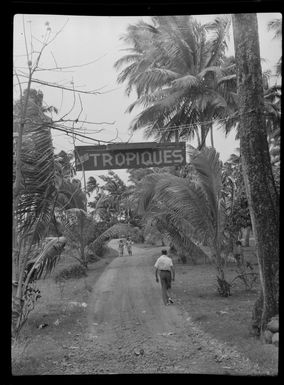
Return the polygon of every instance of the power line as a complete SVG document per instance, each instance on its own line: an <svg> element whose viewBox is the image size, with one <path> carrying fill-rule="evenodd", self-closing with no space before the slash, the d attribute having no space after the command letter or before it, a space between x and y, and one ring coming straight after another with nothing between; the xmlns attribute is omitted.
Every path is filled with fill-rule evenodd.
<svg viewBox="0 0 284 385"><path fill-rule="evenodd" d="M229 120L232 117L236 118L240 114L236 114L228 116L225 118L217 119L203 122L193 123L181 125L177 125L163 128L164 127L158 128L157 127L157 131L163 132L181 130L179 129L184 128L182 129L194 127L195 128L199 126L206 125L212 123L217 123L223 121ZM115 142L115 139L107 141L106 140L98 139L93 138L74 131L77 129L70 129L63 126L58 125L54 126L48 125L49 128L52 129L64 132L68 135L68 134L73 135L80 137L100 143L112 144L115 143L122 143L120 142ZM247 112L244 114L249 114L255 111L251 110ZM128 143L132 136L132 134L129 139L125 142Z"/></svg>
<svg viewBox="0 0 284 385"><path fill-rule="evenodd" d="M220 118L212 120L199 122L193 123L184 124L180 125L173 125L166 127L162 127L155 129L158 131L175 131L184 128L195 128L200 126L207 125L213 123L220 123L223 121L227 121L231 118L236 118L241 114L233 114L224 118ZM251 110L243 114L248 114L254 111L255 110Z"/></svg>

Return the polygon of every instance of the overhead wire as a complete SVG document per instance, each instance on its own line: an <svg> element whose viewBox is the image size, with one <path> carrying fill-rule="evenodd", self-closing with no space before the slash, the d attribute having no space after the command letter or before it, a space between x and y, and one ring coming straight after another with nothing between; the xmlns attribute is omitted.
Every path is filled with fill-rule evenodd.
<svg viewBox="0 0 284 385"><path fill-rule="evenodd" d="M168 131L174 131L187 128L191 128L191 127L195 128L199 126L205 125L213 123L219 123L222 121L227 121L232 117L236 118L236 117L241 114L234 114L228 116L224 118L216 119L202 122L185 124L181 125L175 125L167 127L162 128L164 127L157 128L157 131L165 132ZM112 144L116 143L120 143L123 141L117 142L115 142L113 138L113 140L106 140L93 138L82 134L78 132L79 129L72 128L72 129L65 126L63 125L57 124L53 126L52 125L48 126L52 129L62 131L68 134L73 135L80 137L100 143ZM133 135L129 135L131 136L124 142L128 144ZM255 110L251 110L246 112L243 114L248 114L253 112ZM118 138L117 136L116 139Z"/></svg>

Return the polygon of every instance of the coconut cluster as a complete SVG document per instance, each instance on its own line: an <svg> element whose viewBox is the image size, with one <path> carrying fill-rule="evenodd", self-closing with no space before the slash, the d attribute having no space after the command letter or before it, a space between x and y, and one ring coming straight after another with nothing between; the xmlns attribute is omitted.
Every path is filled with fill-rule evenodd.
<svg viewBox="0 0 284 385"><path fill-rule="evenodd" d="M264 338L266 343L276 345L274 346L278 346L279 342L279 315L272 317L268 324L267 323L267 328L264 333Z"/></svg>

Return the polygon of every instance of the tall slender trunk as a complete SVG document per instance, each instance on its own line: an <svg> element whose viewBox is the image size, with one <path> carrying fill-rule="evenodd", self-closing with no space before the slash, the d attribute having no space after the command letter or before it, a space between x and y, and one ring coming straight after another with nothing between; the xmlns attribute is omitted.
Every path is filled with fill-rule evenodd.
<svg viewBox="0 0 284 385"><path fill-rule="evenodd" d="M264 105L262 76L260 58L257 18L256 14L234 14L233 19L233 25L235 52L237 68L238 104L240 115L240 147L243 173L251 218L253 230L256 242L256 248L259 266L263 300L261 309L259 306L260 300L257 304L261 311L261 315L258 327L263 332L270 317L274 316L278 311L277 285L275 283L278 272L279 246L279 199L275 185L270 160L264 116Z"/></svg>
<svg viewBox="0 0 284 385"><path fill-rule="evenodd" d="M251 229L249 226L245 228L245 231L244 244L245 247L249 247L249 242L251 230Z"/></svg>
<svg viewBox="0 0 284 385"><path fill-rule="evenodd" d="M198 130L198 126L195 131L196 132L197 140L197 148L200 148L201 144L200 136Z"/></svg>
<svg viewBox="0 0 284 385"><path fill-rule="evenodd" d="M176 143L179 142L179 132L176 128L175 135L175 141Z"/></svg>
<svg viewBox="0 0 284 385"><path fill-rule="evenodd" d="M20 123L17 138L16 147L16 151L15 180L13 186L13 208L12 206L13 214L13 251L12 270L13 280L16 276L18 280L18 284L16 292L16 297L18 302L21 302L22 294L22 285L26 260L22 261L20 253L20 238L18 232L18 227L17 210L22 188L22 174L21 170L22 164L22 146L24 131L26 120L29 97L30 93L32 76L31 71L30 73L27 88L26 97L21 115Z"/></svg>
<svg viewBox="0 0 284 385"><path fill-rule="evenodd" d="M202 124L201 127L201 142L200 149L204 147L205 145L206 147L206 139L208 135L208 133L211 127L211 124L205 123L207 124Z"/></svg>
<svg viewBox="0 0 284 385"><path fill-rule="evenodd" d="M210 124L210 135L211 143L211 147L214 148L214 144L213 131L213 124Z"/></svg>
<svg viewBox="0 0 284 385"><path fill-rule="evenodd" d="M207 134L208 132L205 126L202 126L201 129L201 138L200 149L201 149L205 146Z"/></svg>

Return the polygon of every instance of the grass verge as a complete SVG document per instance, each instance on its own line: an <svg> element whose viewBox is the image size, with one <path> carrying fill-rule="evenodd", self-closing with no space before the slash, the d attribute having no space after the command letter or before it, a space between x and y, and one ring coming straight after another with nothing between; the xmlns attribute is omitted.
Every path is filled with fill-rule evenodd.
<svg viewBox="0 0 284 385"><path fill-rule="evenodd" d="M40 290L42 296L36 304L35 308L22 330L19 338L12 348L12 375L21 375L64 374L64 369L68 364L68 358L72 353L72 349L76 349L76 342L85 331L87 326L86 315L88 298L95 283L106 267L118 254L114 249L107 248L103 258L96 262L89 265L89 268L85 277L74 279L68 279L62 284L56 284L54 278L60 271L75 263L74 259L70 257L71 250L66 251L50 277L46 279L37 281L37 285Z"/></svg>
<svg viewBox="0 0 284 385"><path fill-rule="evenodd" d="M216 287L216 277L215 268L210 265L202 264L191 266L188 265L176 264L176 281L174 282L173 289L177 305L186 310L196 324L219 341L224 342L229 346L234 346L253 362L257 363L263 370L263 374L272 375L276 375L278 371L278 348L272 345L264 344L256 337L252 335L249 326L251 321L252 309L257 296L258 288L258 284L250 291L246 291L240 281L232 289L232 296L225 298L218 295ZM236 276L235 267L227 268L226 275L229 282Z"/></svg>

